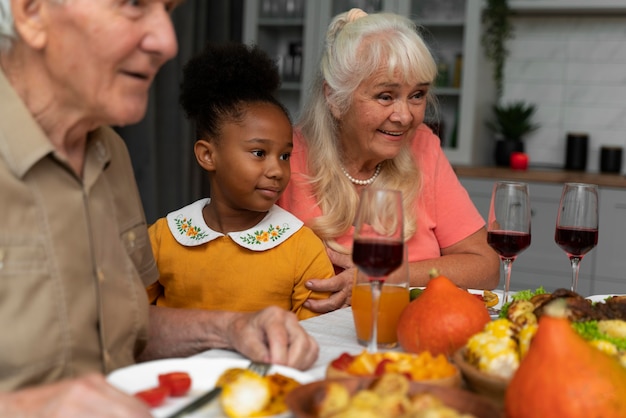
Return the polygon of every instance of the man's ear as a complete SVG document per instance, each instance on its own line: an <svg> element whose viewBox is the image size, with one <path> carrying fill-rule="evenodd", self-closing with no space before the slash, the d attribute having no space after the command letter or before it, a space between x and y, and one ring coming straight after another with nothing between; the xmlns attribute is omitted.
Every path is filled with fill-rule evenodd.
<svg viewBox="0 0 626 418"><path fill-rule="evenodd" d="M215 147L214 143L205 139L201 139L196 141L194 145L194 152L198 163L204 170L209 171L215 171Z"/></svg>
<svg viewBox="0 0 626 418"><path fill-rule="evenodd" d="M11 0L11 5L15 27L17 32L22 40L34 49L40 49L45 46L47 39L47 32L45 26L46 4L46 0Z"/></svg>
<svg viewBox="0 0 626 418"><path fill-rule="evenodd" d="M324 82L323 86L324 90L324 94L326 99L326 102L331 112L335 119L340 119L341 114L336 104L331 100L330 101L330 97L332 90L329 85L325 82Z"/></svg>

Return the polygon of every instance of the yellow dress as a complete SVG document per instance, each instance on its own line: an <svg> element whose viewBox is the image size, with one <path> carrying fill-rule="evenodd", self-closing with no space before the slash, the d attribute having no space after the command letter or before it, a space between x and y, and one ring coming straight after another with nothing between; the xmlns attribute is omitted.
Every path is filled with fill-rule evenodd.
<svg viewBox="0 0 626 418"><path fill-rule="evenodd" d="M321 240L295 216L275 205L261 222L248 230L223 234L210 229L203 220L202 209L210 200L202 199L160 219L149 228L151 243L160 274L159 280L147 288L150 302L159 306L240 311L255 311L273 305L295 312L300 320L317 315L301 305L310 297L319 299L329 296L323 293L312 292L304 287L306 280L328 278L334 276L334 271Z"/></svg>

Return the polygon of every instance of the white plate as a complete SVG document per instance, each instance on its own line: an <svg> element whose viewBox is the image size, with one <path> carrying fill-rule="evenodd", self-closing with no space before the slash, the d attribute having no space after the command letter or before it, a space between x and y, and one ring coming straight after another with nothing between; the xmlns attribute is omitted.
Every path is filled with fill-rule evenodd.
<svg viewBox="0 0 626 418"><path fill-rule="evenodd" d="M165 418L200 395L213 388L220 375L226 370L232 368L246 368L251 361L243 359L221 358L179 358L160 360L138 364L117 370L108 375L107 380L113 385L127 393L132 394L158 385L158 374L177 371L188 372L192 380L192 386L187 396L181 397L169 397L162 406L152 409L152 413L155 418ZM312 382L314 378L309 375L292 368L276 365L269 370L269 374L278 373L290 377L303 384ZM218 402L215 401L191 416L195 417L212 418L224 417Z"/></svg>
<svg viewBox="0 0 626 418"><path fill-rule="evenodd" d="M592 295L585 298L593 302L603 302L608 298L614 296L620 296L622 295L612 294L606 294L602 295Z"/></svg>

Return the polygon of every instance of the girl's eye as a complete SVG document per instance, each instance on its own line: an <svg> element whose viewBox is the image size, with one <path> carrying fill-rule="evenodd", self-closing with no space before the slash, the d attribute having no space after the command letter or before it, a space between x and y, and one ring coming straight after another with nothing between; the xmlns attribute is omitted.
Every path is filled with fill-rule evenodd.
<svg viewBox="0 0 626 418"><path fill-rule="evenodd" d="M126 3L131 6L140 6L142 2L142 0L126 0Z"/></svg>
<svg viewBox="0 0 626 418"><path fill-rule="evenodd" d="M284 153L286 154L282 154L280 157L281 160L288 161L290 159L291 153Z"/></svg>
<svg viewBox="0 0 626 418"><path fill-rule="evenodd" d="M257 157L259 157L259 158L264 156L265 154L265 152L261 150L254 150L256 151L252 151L252 154Z"/></svg>

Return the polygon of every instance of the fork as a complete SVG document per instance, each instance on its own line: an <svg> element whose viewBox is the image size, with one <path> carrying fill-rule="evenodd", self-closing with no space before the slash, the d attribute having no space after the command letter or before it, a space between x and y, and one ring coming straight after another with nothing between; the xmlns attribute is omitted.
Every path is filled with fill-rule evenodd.
<svg viewBox="0 0 626 418"><path fill-rule="evenodd" d="M166 418L180 418L190 414L205 406L219 395L222 391L222 386L217 386L196 399L192 402L170 415ZM268 363L251 361L247 368L261 376L265 376L273 364Z"/></svg>

